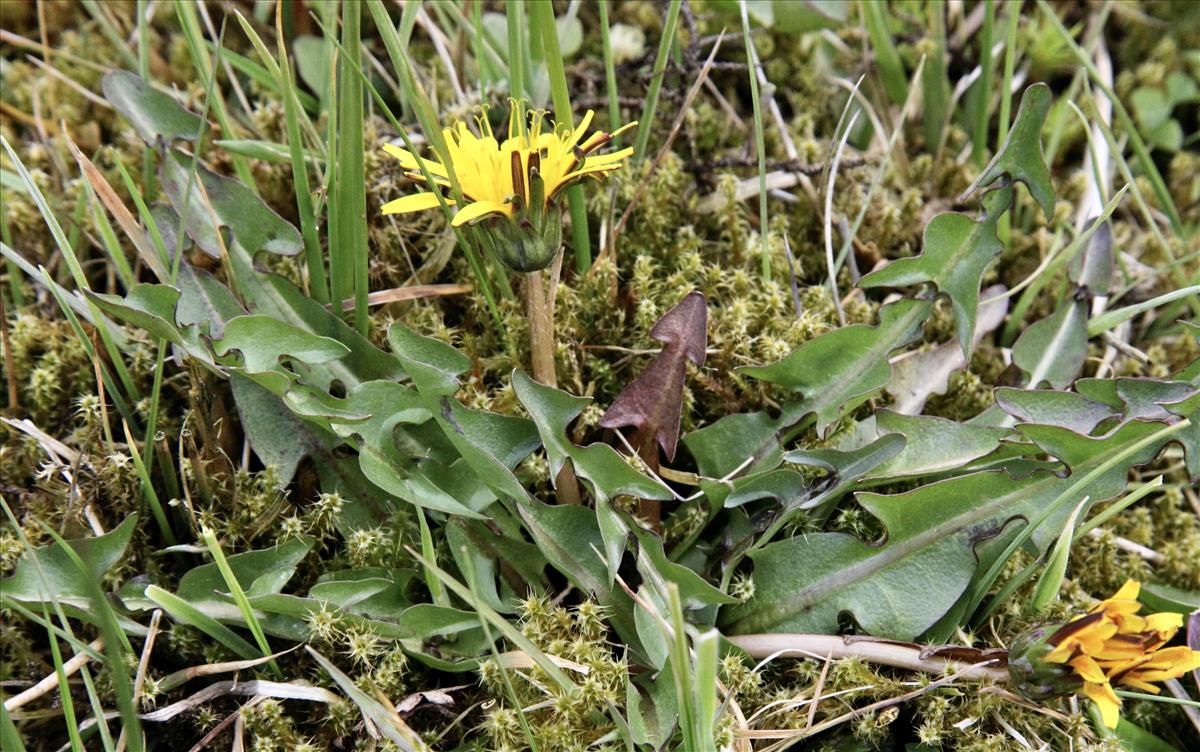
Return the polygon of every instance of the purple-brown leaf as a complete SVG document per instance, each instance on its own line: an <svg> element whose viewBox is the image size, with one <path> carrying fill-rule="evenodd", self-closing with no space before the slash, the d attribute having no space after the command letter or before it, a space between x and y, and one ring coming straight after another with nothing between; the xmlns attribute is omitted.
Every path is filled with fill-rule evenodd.
<svg viewBox="0 0 1200 752"><path fill-rule="evenodd" d="M707 342L707 312L704 295L693 291L661 318L650 331L651 337L664 343L664 347L653 362L635 379L625 387L603 416L599 424L605 428L634 427L636 431L633 445L643 452L651 439L656 441L669 461L674 458L679 434L682 395L687 359L701 366L705 361Z"/></svg>

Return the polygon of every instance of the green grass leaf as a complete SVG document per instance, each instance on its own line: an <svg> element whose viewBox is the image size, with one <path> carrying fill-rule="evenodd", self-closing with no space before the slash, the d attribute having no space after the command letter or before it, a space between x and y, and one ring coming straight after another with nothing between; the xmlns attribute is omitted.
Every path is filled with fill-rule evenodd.
<svg viewBox="0 0 1200 752"><path fill-rule="evenodd" d="M886 3L866 2L860 4L875 60L884 87L893 103L903 105L908 95L908 82L900 56L892 40L885 15L889 9Z"/></svg>

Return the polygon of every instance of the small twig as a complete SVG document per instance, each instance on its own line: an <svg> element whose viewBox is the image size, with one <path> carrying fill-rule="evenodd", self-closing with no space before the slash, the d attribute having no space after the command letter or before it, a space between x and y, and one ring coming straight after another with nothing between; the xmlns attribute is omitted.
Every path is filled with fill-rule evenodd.
<svg viewBox="0 0 1200 752"><path fill-rule="evenodd" d="M1 421L12 428L28 435L36 440L40 446L54 462L71 465L75 464L80 458L79 452L47 434L39 428L29 419L16 420L8 418L0 417Z"/></svg>
<svg viewBox="0 0 1200 752"><path fill-rule="evenodd" d="M783 160L770 161L765 165L770 172L797 172L811 177L820 175L829 168L829 163L825 162L811 164L803 162L799 158ZM751 157L727 157L709 161L694 161L687 164L688 169L694 171L714 171L718 169L733 168L749 168L756 167L756 163ZM871 160L865 157L857 157L844 160L842 164L842 169L849 169L868 165Z"/></svg>
<svg viewBox="0 0 1200 752"><path fill-rule="evenodd" d="M809 175L818 175L826 169L827 165L823 163L810 165L804 164L774 163L784 165L781 169L772 170L766 174L768 192L789 189L804 182L805 192L808 193L812 183L808 179ZM738 182L734 188L734 201L739 202L758 195L759 185L759 178L755 176ZM722 206L726 200L725 192L718 190L703 196L697 204L697 211L701 213L709 213ZM869 163L869 159L848 159L840 166L844 169L863 166ZM814 206L820 207L820 201L815 201Z"/></svg>
<svg viewBox="0 0 1200 752"><path fill-rule="evenodd" d="M242 705L236 710L230 714L214 727L189 750L189 752L199 752L203 749L232 724L240 718L243 711L256 705L266 699L264 696L258 696L253 698L248 702Z"/></svg>
<svg viewBox="0 0 1200 752"><path fill-rule="evenodd" d="M1200 495L1195 490L1185 484L1182 488L1183 492L1189 503L1198 516L1200 516Z"/></svg>
<svg viewBox="0 0 1200 752"><path fill-rule="evenodd" d="M1116 336L1110 331L1104 333L1102 337L1107 344L1123 354L1136 360L1144 364L1151 364L1151 359L1147 354Z"/></svg>
<svg viewBox="0 0 1200 752"><path fill-rule="evenodd" d="M15 361L8 331L8 320L4 295L0 295L0 347L2 347L4 360L9 409L19 414L19 393L15 370Z"/></svg>
<svg viewBox="0 0 1200 752"><path fill-rule="evenodd" d="M788 236L784 232L783 239L786 259L788 263L789 271L789 284L794 310L797 318L801 318L803 313L803 308L799 292L795 263Z"/></svg>
<svg viewBox="0 0 1200 752"><path fill-rule="evenodd" d="M84 517L88 522L89 526L97 537L104 536L106 532L91 503L86 503L83 508Z"/></svg>
<svg viewBox="0 0 1200 752"><path fill-rule="evenodd" d="M684 502L684 498L672 489L663 479L656 470L643 460L644 469L663 485L672 495L676 501ZM624 446L628 450L630 457L640 457L638 450L634 448L619 429L614 429L614 432ZM651 444L656 452L658 451L657 445Z"/></svg>
<svg viewBox="0 0 1200 752"><path fill-rule="evenodd" d="M27 55L26 59L32 64L41 69L51 76L73 89L77 93L84 97L94 104L109 110L113 109L111 104L106 100L98 96L68 76L64 74L52 65L31 55Z"/></svg>
<svg viewBox="0 0 1200 752"><path fill-rule="evenodd" d="M752 736L756 738L781 739L780 743L767 748L771 750L784 749L800 738L806 738L817 734L858 717L889 707L903 703L939 688L953 683L965 674L949 675L905 694L885 699L850 711L840 716L823 722L813 727L802 730L788 729L790 730L752 732ZM990 660L968 667L985 669Z"/></svg>
<svg viewBox="0 0 1200 752"><path fill-rule="evenodd" d="M713 80L705 78L704 82L704 86L717 102L719 106L726 115L728 121L742 131L746 131L748 128L733 106L712 81Z"/></svg>
<svg viewBox="0 0 1200 752"><path fill-rule="evenodd" d="M466 95L459 78L456 67L447 47L448 39L423 9L417 11L416 20L429 35L434 46L437 54L447 69L447 73L455 93L458 102L465 101Z"/></svg>
<svg viewBox="0 0 1200 752"><path fill-rule="evenodd" d="M1181 682L1177 679L1167 679L1164 684L1172 696L1181 700L1191 700L1191 697ZM1200 711L1194 707L1189 705L1180 705L1181 708L1197 731L1200 732Z"/></svg>

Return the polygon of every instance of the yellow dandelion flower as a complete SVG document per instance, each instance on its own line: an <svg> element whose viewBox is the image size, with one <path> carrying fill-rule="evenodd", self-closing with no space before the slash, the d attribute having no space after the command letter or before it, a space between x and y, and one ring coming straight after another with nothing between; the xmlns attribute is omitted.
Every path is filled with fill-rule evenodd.
<svg viewBox="0 0 1200 752"><path fill-rule="evenodd" d="M1141 584L1130 579L1116 594L1100 603L1087 613L1054 629L1038 628L1018 639L1010 652L1010 670L1020 690L1034 699L1076 690L1095 703L1106 727L1116 728L1122 702L1113 687L1126 686L1157 695L1160 690L1154 683L1181 676L1200 667L1200 653L1185 646L1164 648L1183 624L1183 615L1173 613L1139 614L1142 605L1137 599Z"/></svg>
<svg viewBox="0 0 1200 752"><path fill-rule="evenodd" d="M507 138L501 142L494 134L485 114L477 118L478 136L461 120L443 131L448 152L446 163L426 158L424 162L438 188L449 188L452 168L466 203L460 207L448 192L442 198L456 209L451 225L457 226L494 216L507 221L496 227L506 242L520 246L512 259L501 246L501 256L519 271L541 268L551 260L544 255L556 253L562 227L556 199L564 189L588 179L600 179L620 168L633 153L632 147L602 154L599 150L637 123L629 123L610 134L600 130L586 135L595 113L589 109L575 129L556 128L543 111L533 111L527 119L516 104L510 112ZM393 200L381 207L384 214L401 214L439 207L439 196L431 191L422 191ZM387 143L383 149L398 159L408 179L425 182L415 154ZM530 254L529 244L531 231L536 246Z"/></svg>

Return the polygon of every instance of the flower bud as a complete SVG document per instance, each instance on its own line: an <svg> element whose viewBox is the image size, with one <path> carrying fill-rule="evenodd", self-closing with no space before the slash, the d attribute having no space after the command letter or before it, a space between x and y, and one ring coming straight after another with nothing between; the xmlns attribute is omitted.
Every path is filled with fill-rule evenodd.
<svg viewBox="0 0 1200 752"><path fill-rule="evenodd" d="M559 206L553 204L541 212L541 228L530 218L519 213L512 218L496 217L487 222L486 229L494 235L496 255L505 265L517 272L533 272L546 268L554 261L562 242L562 213Z"/></svg>
<svg viewBox="0 0 1200 752"><path fill-rule="evenodd" d="M1076 693L1084 683L1070 665L1046 661L1046 657L1055 647L1047 640L1061 628L1063 624L1051 624L1032 628L1019 635L1009 647L1008 669L1016 690L1023 696L1032 700L1042 700Z"/></svg>

